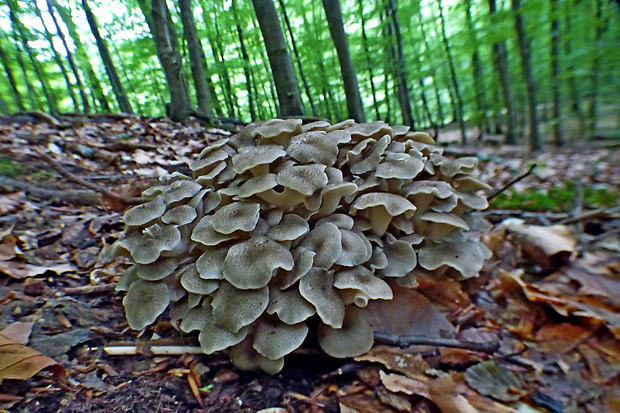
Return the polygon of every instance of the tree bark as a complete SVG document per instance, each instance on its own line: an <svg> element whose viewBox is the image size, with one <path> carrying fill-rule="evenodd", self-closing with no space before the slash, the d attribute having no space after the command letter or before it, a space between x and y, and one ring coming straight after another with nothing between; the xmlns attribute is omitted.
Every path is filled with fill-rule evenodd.
<svg viewBox="0 0 620 413"><path fill-rule="evenodd" d="M49 48L63 78L65 82L67 92L72 101L75 113L80 111L79 104L66 68L60 55L54 46L53 38L46 24L40 9L34 1L31 4L35 13L39 19L43 28L43 34L49 44Z"/></svg>
<svg viewBox="0 0 620 413"><path fill-rule="evenodd" d="M111 110L106 96L102 89L100 81L93 68L90 61L90 58L83 45L77 32L76 26L72 19L70 10L52 0L54 8L58 13L68 30L70 36L75 46L75 53L79 64L82 68L91 90L94 100L95 98L94 105L106 112L111 112Z"/></svg>
<svg viewBox="0 0 620 413"><path fill-rule="evenodd" d="M11 0L6 3L9 7L9 16L13 30L19 38L23 47L27 54L40 83L48 105L49 113L54 116L59 116L59 111L55 97L54 97L45 72L40 66L34 51L29 44L25 32L25 28L17 16L16 4ZM23 72L26 73L25 67Z"/></svg>
<svg viewBox="0 0 620 413"><path fill-rule="evenodd" d="M90 106L78 68L76 64L72 53L67 43L66 38L60 26L55 14L52 0L46 0L48 12L51 17L55 27L56 32L62 43L65 50L68 62L75 79L82 103L82 107L85 114L90 112Z"/></svg>
<svg viewBox="0 0 620 413"><path fill-rule="evenodd" d="M556 147L565 145L562 128L562 114L560 84L560 49L561 45L560 32L560 22L558 14L558 0L550 0L551 26L551 90L553 107L551 136Z"/></svg>
<svg viewBox="0 0 620 413"><path fill-rule="evenodd" d="M175 40L171 38L171 34L168 17L169 11L167 6L164 0L151 0L151 16L153 20L153 24L151 28L156 47L158 57L164 72L170 97L169 115L172 120L177 121L182 121L186 119L191 110L186 82L181 70L181 63L180 56L174 47Z"/></svg>
<svg viewBox="0 0 620 413"><path fill-rule="evenodd" d="M392 57L393 67L395 74L395 81L397 85L398 100L400 105L403 124L415 130L415 124L412 112L411 102L409 88L406 73L406 66L402 44L402 39L395 0L388 0L386 7L388 26L387 24L388 36L394 36L397 45L390 46L390 53Z"/></svg>
<svg viewBox="0 0 620 413"><path fill-rule="evenodd" d="M516 145L516 124L517 126L516 112L510 76L508 68L507 51L505 41L497 42L492 45L492 53L495 70L499 78L504 102L507 112L506 144L511 145ZM489 0L489 7L491 18L497 13L496 0Z"/></svg>
<svg viewBox="0 0 620 413"><path fill-rule="evenodd" d="M303 106L297 81L290 56L286 45L275 7L272 0L252 0L254 8L262 35L264 40L277 93L281 116L292 116L304 114Z"/></svg>
<svg viewBox="0 0 620 413"><path fill-rule="evenodd" d="M473 46L473 50L471 60L472 73L474 84L474 93L476 104L477 113L476 116L476 122L479 129L479 139L481 138L485 131L488 131L487 108L485 92L484 76L482 62L478 50L478 41L472 17L471 9L472 5L472 0L466 0L465 4L466 18L470 41Z"/></svg>
<svg viewBox="0 0 620 413"><path fill-rule="evenodd" d="M512 8L514 15L518 46L523 74L526 84L527 97L528 103L530 138L530 146L532 150L538 150L542 149L542 142L538 127L537 100L537 87L531 64L531 59L530 44L525 32L524 18L521 9L521 0L511 0Z"/></svg>
<svg viewBox="0 0 620 413"><path fill-rule="evenodd" d="M455 97L455 104L456 113L455 113L459 126L462 137L462 144L467 144L467 138L465 122L463 112L463 104L461 94L457 77L453 58L449 42L448 41L445 25L445 18L442 4L442 0L437 0L438 10L439 8L440 27L442 39L445 49L450 75L450 77L454 91Z"/></svg>
<svg viewBox="0 0 620 413"><path fill-rule="evenodd" d="M376 120L380 120L379 105L377 98L377 92L374 79L374 75L373 64L369 49L369 43L367 34L365 28L366 22L364 17L363 4L362 0L358 0L358 12L360 20L361 31L362 39L362 45L367 65L368 75L369 79L369 83L372 95L373 103L373 107L375 114Z"/></svg>
<svg viewBox="0 0 620 413"><path fill-rule="evenodd" d="M338 55L339 62L344 85L348 116L359 123L366 123L366 118L358 84L357 75L350 54L348 40L344 29L344 25L339 0L323 0L323 4L325 11L331 36Z"/></svg>
<svg viewBox="0 0 620 413"><path fill-rule="evenodd" d="M317 116L316 108L309 84L306 77L303 67L300 54L298 50L296 42L286 9L283 0L279 0L279 4L281 9L285 24L291 43L291 44L303 86L310 105L312 114L315 116Z"/></svg>
<svg viewBox="0 0 620 413"><path fill-rule="evenodd" d="M603 5L601 0L595 0L594 33L594 47L592 51L593 55L592 68L590 71L590 106L588 116L588 132L591 137L595 136L598 120L598 111L599 101L598 97L599 93L599 74L601 57L600 59L600 52L598 49L604 29L604 25L602 17L602 9Z"/></svg>
<svg viewBox="0 0 620 413"><path fill-rule="evenodd" d="M132 114L133 112L124 88L119 78L111 56L108 50L105 40L101 37L95 17L86 0L82 0L82 6L85 12L89 26L94 37L99 51L104 64L104 67L120 109L124 113Z"/></svg>
<svg viewBox="0 0 620 413"><path fill-rule="evenodd" d="M3 66L13 94L13 99L15 103L18 110L21 111L25 110L22 97L17 85L9 60L0 43L0 60Z"/></svg>
<svg viewBox="0 0 620 413"><path fill-rule="evenodd" d="M184 32L184 36L187 44L189 54L190 64L197 100L198 108L202 115L211 116L212 112L210 100L210 95L206 79L206 75L204 71L204 54L201 42L197 34L196 26L193 13L193 9L191 0L178 0Z"/></svg>
<svg viewBox="0 0 620 413"><path fill-rule="evenodd" d="M255 98L253 83L253 79L251 69L251 64L245 43L243 31L241 27L236 5L236 0L231 0L231 8L239 41L239 45L243 66L244 75L246 80L246 87L250 112L251 121L255 123L257 116Z"/></svg>

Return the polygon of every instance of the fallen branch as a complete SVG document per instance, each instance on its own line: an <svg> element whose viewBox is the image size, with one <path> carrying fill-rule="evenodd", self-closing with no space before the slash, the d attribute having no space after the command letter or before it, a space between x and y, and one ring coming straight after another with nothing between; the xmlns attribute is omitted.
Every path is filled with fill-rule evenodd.
<svg viewBox="0 0 620 413"><path fill-rule="evenodd" d="M125 197L100 186L87 181L68 171L55 160L40 149L35 147L34 150L38 155L52 166L62 175L68 179L90 189L101 193L107 197L121 202L127 204L142 204L145 200L141 197Z"/></svg>
<svg viewBox="0 0 620 413"><path fill-rule="evenodd" d="M563 225L567 225L588 220L607 217L619 212L620 212L620 207L617 206L606 209L598 209L593 211L589 211L578 216L574 217L570 217L563 220L556 224Z"/></svg>
<svg viewBox="0 0 620 413"><path fill-rule="evenodd" d="M417 336L398 336L391 334L376 332L375 331L374 336L377 343L401 347L401 348L413 345L417 345L441 347L454 348L481 352L486 353L493 353L498 350L500 343L496 341L481 343L462 341L454 339L432 338L428 338Z"/></svg>
<svg viewBox="0 0 620 413"><path fill-rule="evenodd" d="M95 191L85 190L69 190L51 189L43 188L27 182L4 177L0 177L0 186L8 191L20 190L42 199L62 202L79 206L86 206L99 205L101 202L101 195Z"/></svg>
<svg viewBox="0 0 620 413"><path fill-rule="evenodd" d="M73 296L78 295L92 295L96 294L105 293L112 291L116 288L116 283L111 284L103 285L92 285L77 287L71 287L63 288L62 290L65 294Z"/></svg>
<svg viewBox="0 0 620 413"><path fill-rule="evenodd" d="M532 164L527 171L518 176L506 184L505 185L488 196L487 198L488 202L501 193L505 191L515 184L523 179L532 173L533 171L537 166L537 164Z"/></svg>
<svg viewBox="0 0 620 413"><path fill-rule="evenodd" d="M148 349L149 352L154 355L172 355L195 354L204 354L204 350L199 346L148 346L143 345L139 346L107 346L103 347L104 352L109 355L115 356L132 355L141 354L144 349Z"/></svg>

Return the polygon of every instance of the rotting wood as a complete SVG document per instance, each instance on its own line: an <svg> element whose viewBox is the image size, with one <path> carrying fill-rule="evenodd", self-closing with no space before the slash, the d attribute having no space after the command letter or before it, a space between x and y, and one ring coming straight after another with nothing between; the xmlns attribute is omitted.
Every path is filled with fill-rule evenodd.
<svg viewBox="0 0 620 413"><path fill-rule="evenodd" d="M8 191L12 192L16 189L23 191L31 195L41 199L59 201L78 206L86 206L99 205L102 199L100 194L94 191L88 190L65 190L44 188L27 182L4 177L0 177L0 187Z"/></svg>

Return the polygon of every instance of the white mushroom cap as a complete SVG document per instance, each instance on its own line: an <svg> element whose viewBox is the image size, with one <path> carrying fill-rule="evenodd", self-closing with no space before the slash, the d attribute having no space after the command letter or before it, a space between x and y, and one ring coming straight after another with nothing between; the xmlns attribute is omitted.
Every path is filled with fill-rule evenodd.
<svg viewBox="0 0 620 413"><path fill-rule="evenodd" d="M420 249L418 256L419 263L424 269L431 270L437 269L443 265L453 268L460 272L464 278L470 278L476 276L482 268L484 260L490 258L490 251L483 244L472 241L464 241L455 243L449 242L444 242L437 244L432 243Z"/></svg>
<svg viewBox="0 0 620 413"><path fill-rule="evenodd" d="M226 280L236 287L242 289L254 289L266 286L272 277L274 272L277 268L281 268L285 270L292 270L294 265L293 257L289 249L275 241L266 237L253 237L246 241L234 245L229 249L224 262L224 276Z"/></svg>
<svg viewBox="0 0 620 413"><path fill-rule="evenodd" d="M232 347L230 351L230 357L235 366L244 370L261 370L269 374L276 374L281 370L284 364L284 358L273 360L266 357L257 352L253 347L253 338L249 336L238 344Z"/></svg>
<svg viewBox="0 0 620 413"><path fill-rule="evenodd" d="M141 231L134 232L117 241L121 247L129 251L135 262L141 264L149 264L156 261L163 251L169 251L175 248L181 241L181 234L175 225L163 225L155 224Z"/></svg>
<svg viewBox="0 0 620 413"><path fill-rule="evenodd" d="M291 325L300 323L316 313L315 307L302 297L297 286L292 286L284 291L277 288L270 289L270 301L266 311L269 314L277 314L278 318L287 324Z"/></svg>
<svg viewBox="0 0 620 413"><path fill-rule="evenodd" d="M182 273L180 280L181 284L185 290L191 293L203 295L207 295L210 294L218 289L220 282L220 280L206 279L201 278L196 267L196 264L190 264Z"/></svg>
<svg viewBox="0 0 620 413"><path fill-rule="evenodd" d="M286 155L286 153L279 145L264 145L260 146L244 146L239 149L239 153L232 158L233 169L238 175L259 165L270 164L276 160Z"/></svg>
<svg viewBox="0 0 620 413"><path fill-rule="evenodd" d="M137 280L131 284L123 300L123 304L125 308L127 320L130 327L135 330L141 330L154 322L157 318L168 306L170 302L170 298L168 288L164 282L154 282L142 280Z"/></svg>
<svg viewBox="0 0 620 413"><path fill-rule="evenodd" d="M337 329L342 327L345 308L338 292L333 285L334 278L333 272L318 268L312 268L300 281L299 288L301 295L315 307L317 313L323 322Z"/></svg>
<svg viewBox="0 0 620 413"><path fill-rule="evenodd" d="M149 281L157 281L162 279L173 273L178 267L179 263L177 259L173 258L161 258L150 264L135 264L134 267L136 274L141 279Z"/></svg>
<svg viewBox="0 0 620 413"><path fill-rule="evenodd" d="M334 224L327 222L317 226L306 235L302 240L300 246L315 252L313 266L326 269L330 268L338 259L342 252L341 232Z"/></svg>
<svg viewBox="0 0 620 413"><path fill-rule="evenodd" d="M213 215L207 215L200 220L193 230L191 236L191 240L202 244L206 246L214 246L230 240L238 238L238 236L234 234L224 234L215 230L212 224Z"/></svg>
<svg viewBox="0 0 620 413"><path fill-rule="evenodd" d="M232 333L237 333L241 328L254 322L263 313L267 306L269 301L269 292L267 286L259 289L247 290L240 290L223 281L215 294L212 301L213 315L215 321L217 325Z"/></svg>
<svg viewBox="0 0 620 413"><path fill-rule="evenodd" d="M160 197L157 197L150 201L136 206L128 210L124 215L123 219L126 225L133 226L141 226L150 223L156 219L162 217L166 210L166 205Z"/></svg>
<svg viewBox="0 0 620 413"><path fill-rule="evenodd" d="M302 344L306 337L309 330L308 326L304 323L290 325L282 322L276 317L263 317L257 325L254 337L253 347L257 352L271 360L277 360L282 358L296 349Z"/></svg>
<svg viewBox="0 0 620 413"><path fill-rule="evenodd" d="M213 216L211 221L211 225L214 230L223 234L230 234L238 230L249 232L255 228L259 218L260 205L256 203L240 202L234 202L220 208Z"/></svg>
<svg viewBox="0 0 620 413"><path fill-rule="evenodd" d="M193 222L197 215L196 209L188 205L180 205L167 211L162 217L162 221L167 224L185 225Z"/></svg>
<svg viewBox="0 0 620 413"><path fill-rule="evenodd" d="M373 272L363 266L355 266L357 267L336 272L334 278L334 286L339 289L352 289L362 293L359 297L354 298L353 302L359 307L365 307L369 299L391 299L393 295L391 288L385 281L373 275Z"/></svg>
<svg viewBox="0 0 620 413"><path fill-rule="evenodd" d="M372 348L374 341L374 333L373 329L364 316L363 310L353 306L348 306L342 327L338 328L334 328L323 324L319 325L318 335L320 347L330 356L339 358L352 357L358 356L367 352Z"/></svg>
<svg viewBox="0 0 620 413"><path fill-rule="evenodd" d="M351 208L351 214L356 215L357 211L364 210L368 210L369 215L368 217L372 226L372 232L381 237L385 232L393 217L403 214L407 217L411 217L416 210L416 206L412 204L409 200L399 195L381 192L372 192L362 195L356 199Z"/></svg>
<svg viewBox="0 0 620 413"><path fill-rule="evenodd" d="M279 224L275 225L267 232L266 236L276 241L293 241L303 236L309 232L309 225L306 220L294 214L284 214Z"/></svg>
<svg viewBox="0 0 620 413"><path fill-rule="evenodd" d="M325 165L315 164L306 165L288 166L284 168L277 174L276 179L277 183L287 188L289 188L307 196L311 195L316 191L323 188L327 185L328 181L327 175L325 173Z"/></svg>

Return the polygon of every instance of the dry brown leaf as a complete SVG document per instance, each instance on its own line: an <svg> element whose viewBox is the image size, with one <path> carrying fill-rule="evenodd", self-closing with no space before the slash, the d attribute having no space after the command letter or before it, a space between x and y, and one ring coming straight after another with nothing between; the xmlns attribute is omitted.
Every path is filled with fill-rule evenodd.
<svg viewBox="0 0 620 413"><path fill-rule="evenodd" d="M468 402L466 398L457 392L456 385L453 379L450 375L443 375L429 384L429 394L430 398L440 409L444 413L479 413L479 410L475 408Z"/></svg>
<svg viewBox="0 0 620 413"><path fill-rule="evenodd" d="M13 278L19 279L31 277L43 274L47 271L52 271L61 274L67 272L73 272L76 270L74 266L68 263L51 266L41 266L29 264L17 261L0 261L0 272L4 273Z"/></svg>
<svg viewBox="0 0 620 413"><path fill-rule="evenodd" d="M25 345L16 342L0 333L0 379L10 379L25 380L30 378L42 370L47 368L53 370L56 375L65 375L64 368L52 359Z"/></svg>
<svg viewBox="0 0 620 413"><path fill-rule="evenodd" d="M28 343L29 339L34 323L30 322L15 322L2 329L0 333L1 334L17 343L25 345Z"/></svg>
<svg viewBox="0 0 620 413"><path fill-rule="evenodd" d="M355 358L356 361L362 361L377 362L382 364L390 370L402 373L411 378L417 378L424 375L424 372L430 367L427 362L423 360L420 354L415 355L402 349L383 345L377 345L364 355Z"/></svg>
<svg viewBox="0 0 620 413"><path fill-rule="evenodd" d="M400 392L411 395L418 395L424 397L429 398L429 379L423 380L421 376L420 379L414 379L398 374L384 373L386 372L380 371L380 377L381 381L385 388L396 393Z"/></svg>
<svg viewBox="0 0 620 413"><path fill-rule="evenodd" d="M0 232L0 261L6 261L11 259L16 256L16 244L17 240L15 236L12 235L13 226L12 226Z"/></svg>

